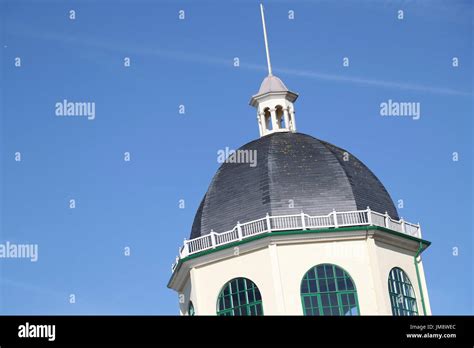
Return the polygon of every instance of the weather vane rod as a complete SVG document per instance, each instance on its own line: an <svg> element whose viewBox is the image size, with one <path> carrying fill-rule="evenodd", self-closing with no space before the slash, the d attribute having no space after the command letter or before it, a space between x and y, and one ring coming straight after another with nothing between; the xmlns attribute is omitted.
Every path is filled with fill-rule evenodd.
<svg viewBox="0 0 474 348"><path fill-rule="evenodd" d="M265 45L267 61L269 77L270 76L272 75L272 71L270 58L268 42L266 30L265 20L264 13L264 9L262 4L260 4L261 13L263 29Z"/></svg>

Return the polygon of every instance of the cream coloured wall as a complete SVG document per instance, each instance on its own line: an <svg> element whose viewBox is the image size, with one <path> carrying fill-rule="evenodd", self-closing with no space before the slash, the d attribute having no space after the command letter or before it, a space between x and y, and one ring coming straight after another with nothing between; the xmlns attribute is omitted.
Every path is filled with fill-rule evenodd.
<svg viewBox="0 0 474 348"><path fill-rule="evenodd" d="M305 273L313 266L324 263L331 263L340 266L349 273L355 283L361 315L392 315L388 290L388 275L391 268L400 267L408 274L416 293L419 314L423 314L413 258L414 253L374 240L371 236L355 239L331 241L323 240L286 240L270 241L266 244L261 244L256 249L242 252L235 257L231 248L220 260L207 261L192 267L182 292L186 300L180 306L180 313L186 313L189 299L192 300L197 315L215 315L218 295L226 282L237 277L244 277L254 281L262 294L264 315L303 315L300 293L300 284ZM431 314L422 265L420 263L420 275L423 282L427 314Z"/></svg>
<svg viewBox="0 0 474 348"><path fill-rule="evenodd" d="M215 315L218 296L223 286L230 280L237 277L244 277L253 281L259 289L263 300L263 309L265 315L274 313L277 306L275 298L271 262L268 247L258 250L225 259L225 260L194 268L195 278L192 285L193 291L197 294L195 302L196 315Z"/></svg>

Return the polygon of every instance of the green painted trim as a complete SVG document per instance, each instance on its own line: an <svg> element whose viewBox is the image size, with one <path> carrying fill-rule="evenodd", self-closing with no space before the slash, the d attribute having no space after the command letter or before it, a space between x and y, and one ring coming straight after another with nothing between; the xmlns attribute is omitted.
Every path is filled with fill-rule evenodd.
<svg viewBox="0 0 474 348"><path fill-rule="evenodd" d="M426 317L426 311L424 297L421 281L419 272L418 263L417 259L423 250L422 242L420 241L419 249L414 257L414 262L416 270L417 279L420 293L421 295L421 299L423 311L423 312Z"/></svg>
<svg viewBox="0 0 474 348"><path fill-rule="evenodd" d="M359 226L335 228L302 230L280 231L273 231L269 233L264 233L238 241L216 247L216 248L206 250L193 254L182 259L179 259L178 264L168 283L168 288L174 275L178 272L182 264L189 260L230 248L264 238L274 236L295 235L299 234L322 233L326 233L363 230L367 231L372 230L376 230L381 231L407 239L418 242L423 245L426 245L425 249L430 246L431 242L408 235L383 227L373 225L369 226Z"/></svg>

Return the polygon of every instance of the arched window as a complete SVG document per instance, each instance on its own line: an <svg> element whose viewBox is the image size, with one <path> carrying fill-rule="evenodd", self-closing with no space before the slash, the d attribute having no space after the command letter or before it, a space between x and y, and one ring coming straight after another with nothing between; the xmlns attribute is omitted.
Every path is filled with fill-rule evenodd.
<svg viewBox="0 0 474 348"><path fill-rule="evenodd" d="M285 125L284 112L282 106L278 105L275 109L276 114L277 124L279 129L283 129L287 127Z"/></svg>
<svg viewBox="0 0 474 348"><path fill-rule="evenodd" d="M233 316L256 315L263 315L262 299L258 287L250 280L246 278L234 278L224 285L219 295L217 303L217 315L222 316Z"/></svg>
<svg viewBox="0 0 474 348"><path fill-rule="evenodd" d="M188 315L190 316L194 316L195 314L194 306L193 305L192 301L189 301L188 310Z"/></svg>
<svg viewBox="0 0 474 348"><path fill-rule="evenodd" d="M264 116L265 126L266 130L272 130L272 126L271 113L269 108L268 107L264 109Z"/></svg>
<svg viewBox="0 0 474 348"><path fill-rule="evenodd" d="M313 316L333 315L338 316L344 315L351 316L360 314L356 288L349 274L341 268L332 264L321 264L312 268L304 275L301 285L301 297L304 315Z"/></svg>
<svg viewBox="0 0 474 348"><path fill-rule="evenodd" d="M415 293L408 277L402 269L395 267L390 271L388 280L389 292L393 316L409 316L418 315Z"/></svg>

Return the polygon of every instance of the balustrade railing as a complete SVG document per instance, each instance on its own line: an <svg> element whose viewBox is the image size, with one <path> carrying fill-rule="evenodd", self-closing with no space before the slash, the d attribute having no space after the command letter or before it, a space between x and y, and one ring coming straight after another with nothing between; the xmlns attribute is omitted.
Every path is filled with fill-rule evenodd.
<svg viewBox="0 0 474 348"><path fill-rule="evenodd" d="M179 255L172 267L172 271L174 271L180 258L183 258L199 252L215 248L219 246L238 241L257 235L274 231L315 229L344 227L353 226L366 226L373 225L383 227L421 239L421 230L420 225L407 222L402 219L398 220L392 219L387 213L383 214L373 211L369 207L365 210L338 212L334 211L328 215L318 216L312 216L303 213L291 215L272 216L268 215L260 219L244 223L238 223L232 230L220 233L217 233L211 230L210 234L190 240L185 240L183 245L179 250Z"/></svg>

